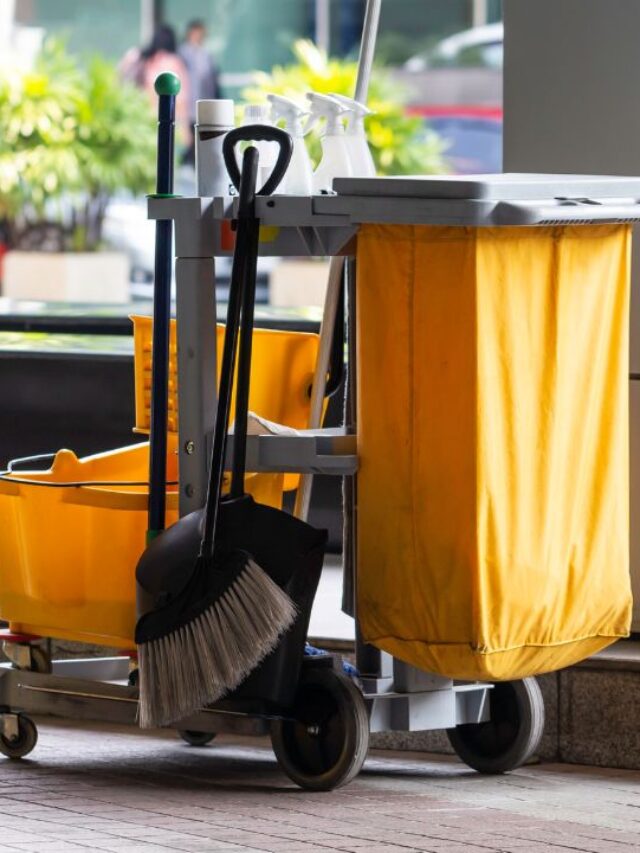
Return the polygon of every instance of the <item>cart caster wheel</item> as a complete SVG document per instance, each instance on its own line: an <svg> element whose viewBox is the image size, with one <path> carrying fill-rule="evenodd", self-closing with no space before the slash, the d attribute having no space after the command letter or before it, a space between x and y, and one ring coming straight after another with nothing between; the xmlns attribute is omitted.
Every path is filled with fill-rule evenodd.
<svg viewBox="0 0 640 853"><path fill-rule="evenodd" d="M449 741L459 757L472 768L484 774L498 774L515 769L529 760L539 746L543 731L545 718L544 701L538 684L533 676L517 681L495 683L489 693L490 707L490 721L477 724L465 724L447 730Z"/></svg>
<svg viewBox="0 0 640 853"><path fill-rule="evenodd" d="M52 663L49 655L45 650L38 646L32 646L30 651L31 655L31 663L29 671L44 674L50 674L52 670Z"/></svg>
<svg viewBox="0 0 640 853"><path fill-rule="evenodd" d="M13 668L18 670L44 674L49 674L52 670L51 658L46 650L39 646L13 643L5 643L3 649L6 655L11 662Z"/></svg>
<svg viewBox="0 0 640 853"><path fill-rule="evenodd" d="M23 714L17 715L17 733L13 736L8 736L4 734L0 734L0 753L11 759L19 759L24 757L30 753L36 745L38 737L36 726L30 718Z"/></svg>
<svg viewBox="0 0 640 853"><path fill-rule="evenodd" d="M131 670L128 675L128 686L133 687L137 687L139 684L139 669L136 668Z"/></svg>
<svg viewBox="0 0 640 853"><path fill-rule="evenodd" d="M203 747L207 745L216 738L217 733L207 732L201 732L189 730L180 730L178 733L179 737L189 745L195 747Z"/></svg>
<svg viewBox="0 0 640 853"><path fill-rule="evenodd" d="M347 783L359 773L367 754L369 737L369 725L366 705L361 692L348 677L329 668L313 668L303 671L290 715L293 719L275 719L271 725L271 742L280 767L290 779L305 790L328 791Z"/></svg>

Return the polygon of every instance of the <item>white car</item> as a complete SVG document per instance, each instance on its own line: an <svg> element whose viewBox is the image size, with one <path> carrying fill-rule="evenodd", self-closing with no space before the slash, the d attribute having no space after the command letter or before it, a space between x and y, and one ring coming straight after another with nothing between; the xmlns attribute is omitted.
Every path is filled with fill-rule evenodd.
<svg viewBox="0 0 640 853"><path fill-rule="evenodd" d="M504 25L500 22L466 30L446 38L438 43L434 48L412 57L406 61L403 67L406 72L417 73L433 68L452 67L481 67L501 70L503 62Z"/></svg>

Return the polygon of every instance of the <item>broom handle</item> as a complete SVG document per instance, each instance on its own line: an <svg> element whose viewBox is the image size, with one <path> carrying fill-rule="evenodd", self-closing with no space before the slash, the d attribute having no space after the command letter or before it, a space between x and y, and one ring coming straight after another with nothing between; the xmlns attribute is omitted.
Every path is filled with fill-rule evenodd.
<svg viewBox="0 0 640 853"><path fill-rule="evenodd" d="M247 221L248 241L245 263L242 314L238 356L234 440L231 475L230 498L240 498L244 493L248 414L249 400L256 285L259 235L259 221L255 217Z"/></svg>
<svg viewBox="0 0 640 853"><path fill-rule="evenodd" d="M245 149L239 189L238 218L223 349L218 401L211 458L210 473L200 554L203 558L213 558L220 497L224 473L226 444L235 361L246 271L246 261L249 248L251 223L247 218L247 211L253 211L258 162L258 150L253 146Z"/></svg>
<svg viewBox="0 0 640 853"><path fill-rule="evenodd" d="M149 447L149 485L147 542L153 539L165 527L168 393L171 281L172 263L172 220L158 220L156 224L152 348L152 384ZM173 191L175 106L176 96L180 89L180 82L177 76L171 73L165 73L158 76L155 82L155 91L159 96L158 109L156 197L172 196Z"/></svg>
<svg viewBox="0 0 640 853"><path fill-rule="evenodd" d="M249 401L257 267L259 240L259 221L255 213L255 191L253 196L239 212L238 216L246 220L247 242L245 254L241 328L239 345L236 395L234 445L231 470L230 498L240 498L244 493L244 484L246 461L247 428ZM269 195L275 190L282 179L290 162L293 150L291 136L281 129L266 125L248 125L228 133L222 146L226 165L233 183L244 180L244 162L242 178L238 175L234 151L235 145L240 141L262 140L276 142L279 148L276 164L264 185L259 191L260 195Z"/></svg>

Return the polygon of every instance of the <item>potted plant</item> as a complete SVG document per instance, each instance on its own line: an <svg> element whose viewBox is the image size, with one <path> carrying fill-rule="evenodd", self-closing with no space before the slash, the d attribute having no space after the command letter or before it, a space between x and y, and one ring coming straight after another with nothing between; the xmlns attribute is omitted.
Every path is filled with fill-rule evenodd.
<svg viewBox="0 0 640 853"><path fill-rule="evenodd" d="M408 94L399 83L379 69L374 69L371 79L367 104L374 112L364 120L368 138L378 175L437 174L448 171L443 153L445 145L438 135L426 128L422 118L408 115L404 107ZM335 93L353 97L358 63L329 57L326 53L308 40L297 40L292 48L297 62L290 65L274 67L270 73L254 72L252 85L243 90L242 97L248 103L264 103L268 93L282 94L303 104L306 92ZM289 259L275 266L270 279L270 297L272 304L280 306L323 304L327 272L325 262ZM320 142L317 134L309 134L306 138L312 163L317 164L320 158ZM300 280L309 281L309 287L301 289Z"/></svg>
<svg viewBox="0 0 640 853"><path fill-rule="evenodd" d="M3 261L3 294L10 297L44 300L103 301L127 301L129 283L129 260L123 253L106 251L101 233L108 200L117 192L148 192L153 185L155 133L152 111L145 94L119 79L116 69L103 57L93 56L83 65L58 41L47 42L32 71L9 73L0 78L0 218L8 250Z"/></svg>

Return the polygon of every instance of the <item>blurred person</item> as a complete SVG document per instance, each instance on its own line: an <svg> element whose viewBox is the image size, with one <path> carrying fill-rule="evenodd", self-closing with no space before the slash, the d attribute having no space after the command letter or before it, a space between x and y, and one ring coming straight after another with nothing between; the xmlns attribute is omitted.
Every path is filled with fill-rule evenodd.
<svg viewBox="0 0 640 853"><path fill-rule="evenodd" d="M158 102L154 87L155 78L162 72L174 72L181 80L181 89L176 99L176 126L181 142L189 148L192 144L193 131L190 116L190 106L191 101L189 72L184 62L178 53L176 36L174 29L164 23L157 27L149 44L143 48L133 48L126 53L119 65L119 70L122 77L138 86L146 92L155 109Z"/></svg>
<svg viewBox="0 0 640 853"><path fill-rule="evenodd" d="M200 19L194 19L187 24L184 40L178 51L186 67L189 79L189 119L192 127L196 120L196 101L203 99L217 99L221 97L218 71L209 52L205 46L205 41L207 33L205 23ZM192 143L184 157L184 162L193 163L195 159L195 142L192 136Z"/></svg>

